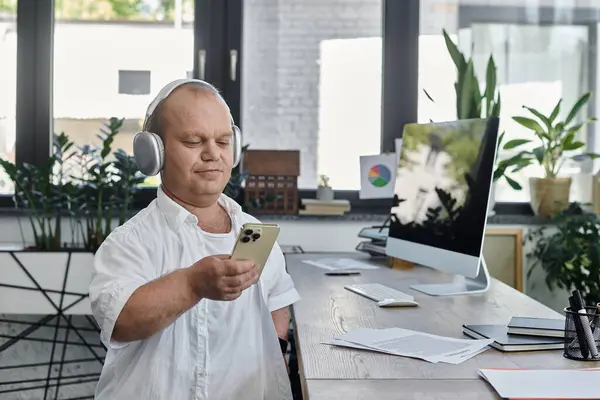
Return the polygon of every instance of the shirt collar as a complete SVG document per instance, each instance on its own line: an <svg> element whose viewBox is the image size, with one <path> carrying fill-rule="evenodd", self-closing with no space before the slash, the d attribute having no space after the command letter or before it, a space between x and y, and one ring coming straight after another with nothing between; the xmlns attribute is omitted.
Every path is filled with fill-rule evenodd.
<svg viewBox="0 0 600 400"><path fill-rule="evenodd" d="M198 222L198 218L168 196L163 190L160 184L157 189L157 204L159 211L163 213L171 229L177 231L181 225L186 222L193 223L195 226ZM221 194L217 201L229 215L232 221L232 225L235 225L241 214L242 210L241 206L236 202L225 194Z"/></svg>

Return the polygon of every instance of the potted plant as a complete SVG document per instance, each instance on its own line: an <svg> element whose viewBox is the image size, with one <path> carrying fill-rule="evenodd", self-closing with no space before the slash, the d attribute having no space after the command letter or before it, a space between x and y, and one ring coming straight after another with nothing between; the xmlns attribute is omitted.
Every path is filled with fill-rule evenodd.
<svg viewBox="0 0 600 400"><path fill-rule="evenodd" d="M329 186L329 176L321 174L319 176L319 180L316 194L316 198L321 201L330 201L334 200L334 192L331 186Z"/></svg>
<svg viewBox="0 0 600 400"><path fill-rule="evenodd" d="M13 288L0 287L0 313L39 314L54 314L56 310L42 291L59 294L62 307L67 309L69 314L91 314L87 296L93 261L93 255L113 228L125 222L132 213L133 195L137 185L143 181L133 158L120 149L113 151L112 144L123 123L123 119L111 118L97 135L101 141L100 145L78 147L63 133L54 136L52 154L41 167L28 164L19 165L0 159L0 163L15 186L14 200L16 208L23 210L29 219L30 237L23 236L23 248L0 251L0 263L3 267L1 282ZM19 290L23 287L34 288L38 291ZM65 231L71 234L69 238L64 236Z"/></svg>
<svg viewBox="0 0 600 400"><path fill-rule="evenodd" d="M499 117L501 109L501 97L497 88L496 67L493 56L489 57L486 68L485 88L480 88L479 80L475 72L473 60L466 57L452 40L444 29L443 34L448 52L457 69L457 80L454 85L456 97L456 111L457 119L471 119L495 117ZM495 183L504 178L514 190L520 190L521 186L514 179L510 178L508 169L498 162L494 171L488 206L488 214L493 216L495 203ZM498 139L496 157L505 134L501 133ZM431 101L431 96L425 92Z"/></svg>
<svg viewBox="0 0 600 400"><path fill-rule="evenodd" d="M534 164L538 164L544 168L544 176L540 178L530 178L531 204L535 215L550 216L567 208L569 204L570 197L571 177L559 177L560 170L566 160L582 161L597 158L598 154L584 151L585 143L576 138L577 133L589 122L595 121L595 118L590 118L580 123L576 118L591 96L589 92L579 98L571 108L564 120L559 118L562 100L560 99L548 117L534 109L523 105L536 119L521 116L513 117L514 121L534 132L537 146L531 149L523 149L510 159L504 160L503 165L507 166L514 166L513 172ZM504 149L518 149L535 141L531 139L514 139L504 144Z"/></svg>
<svg viewBox="0 0 600 400"><path fill-rule="evenodd" d="M588 305L595 305L600 297L600 253L597 248L600 241L600 217L593 213L584 211L580 204L574 203L553 217L552 223L535 230L531 230L525 239L535 244L533 250L526 255L532 262L532 266L527 275L528 280L536 267L542 267L546 275L545 281L549 289L553 291L557 288L565 291L565 301L568 293L576 289L580 291ZM553 233L548 232L549 228ZM535 283L531 288L535 288Z"/></svg>

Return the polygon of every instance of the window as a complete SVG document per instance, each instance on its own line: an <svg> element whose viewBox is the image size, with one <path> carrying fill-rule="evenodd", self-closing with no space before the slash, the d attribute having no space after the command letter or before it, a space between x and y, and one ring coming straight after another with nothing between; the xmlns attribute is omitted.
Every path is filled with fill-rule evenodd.
<svg viewBox="0 0 600 400"><path fill-rule="evenodd" d="M15 162L16 113L16 64L17 56L16 5L16 0L0 2L0 61L0 104L0 158ZM0 167L0 194L12 194L14 190L13 184L6 174L3 168Z"/></svg>
<svg viewBox="0 0 600 400"><path fill-rule="evenodd" d="M124 71L120 70L119 75L118 90L119 94L138 95L148 95L151 91L151 71Z"/></svg>
<svg viewBox="0 0 600 400"><path fill-rule="evenodd" d="M137 6L120 7L115 1L83 2L79 0L64 0L55 4L54 51L54 80L53 91L54 133L64 132L78 145L94 144L98 142L96 135L103 124L111 117L123 118L124 122L112 148L121 148L132 154L132 136L141 129L148 104L161 88L169 81L187 76L187 71L194 69L194 0L183 0L181 8L174 7L176 2L139 1ZM150 177L145 181L149 185L155 185L159 182L158 177Z"/></svg>
<svg viewBox="0 0 600 400"><path fill-rule="evenodd" d="M319 174L329 175L332 187L337 190L356 190L360 188L359 156L377 154L381 151L382 30L382 0L365 0L349 2L324 2L320 0L288 0L281 2L255 0L244 2L243 45L241 120L245 143L249 144L251 149L300 150L301 174L298 182L299 188L316 189Z"/></svg>
<svg viewBox="0 0 600 400"><path fill-rule="evenodd" d="M433 103L424 91L419 92L419 122L456 119L454 86L456 70L449 56L441 33L444 27L463 52L473 57L476 72L484 85L486 63L489 56L493 55L497 68L497 80L502 99L500 131L506 131L505 140L533 137L533 133L513 121L512 116L529 116L523 105L537 109L544 115L549 115L560 98L564 99L560 117L565 118L570 108L581 95L588 91L596 92L597 57L595 48L598 38L597 17L600 5L592 10L574 6L572 1L555 8L530 5L526 2L512 2L515 6L506 6L503 0L453 0L421 0L419 75L419 86L433 98ZM523 185L523 190L515 191L502 179L496 184L495 195L498 202L529 202L529 178L542 176L543 169L532 166L510 176ZM591 172L590 166L566 163L560 172L564 175L572 175L581 172ZM580 139L587 141L590 151L596 151L593 139L597 127L591 126L588 131L582 130ZM596 101L592 100L586 113L597 116ZM511 156L515 152L500 150L499 159ZM575 186L573 199L577 200L578 190Z"/></svg>

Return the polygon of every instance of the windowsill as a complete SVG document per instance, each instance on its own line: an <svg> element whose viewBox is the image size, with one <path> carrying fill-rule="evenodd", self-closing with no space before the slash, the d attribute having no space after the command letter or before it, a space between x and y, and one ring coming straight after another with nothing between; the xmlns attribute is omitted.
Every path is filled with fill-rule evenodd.
<svg viewBox="0 0 600 400"><path fill-rule="evenodd" d="M327 222L361 222L379 224L383 223L387 217L387 214L377 213L349 212L342 216L318 215L301 215L279 214L270 214L250 213L260 220L285 221L289 221L316 222L320 221ZM487 218L487 223L491 225L541 225L549 222L549 218L531 215L521 214L496 214ZM21 209L7 208L0 207L0 217L5 216L26 216L27 212ZM138 212L135 210L132 215ZM65 216L69 215L65 212Z"/></svg>

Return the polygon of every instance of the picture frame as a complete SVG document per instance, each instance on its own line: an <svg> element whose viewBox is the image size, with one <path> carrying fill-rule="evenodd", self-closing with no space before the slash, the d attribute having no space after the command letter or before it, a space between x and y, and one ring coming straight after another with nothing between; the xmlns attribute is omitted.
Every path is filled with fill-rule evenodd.
<svg viewBox="0 0 600 400"><path fill-rule="evenodd" d="M512 287L523 293L523 230L515 228L492 228L486 230L486 233L482 253L491 276L496 279Z"/></svg>

